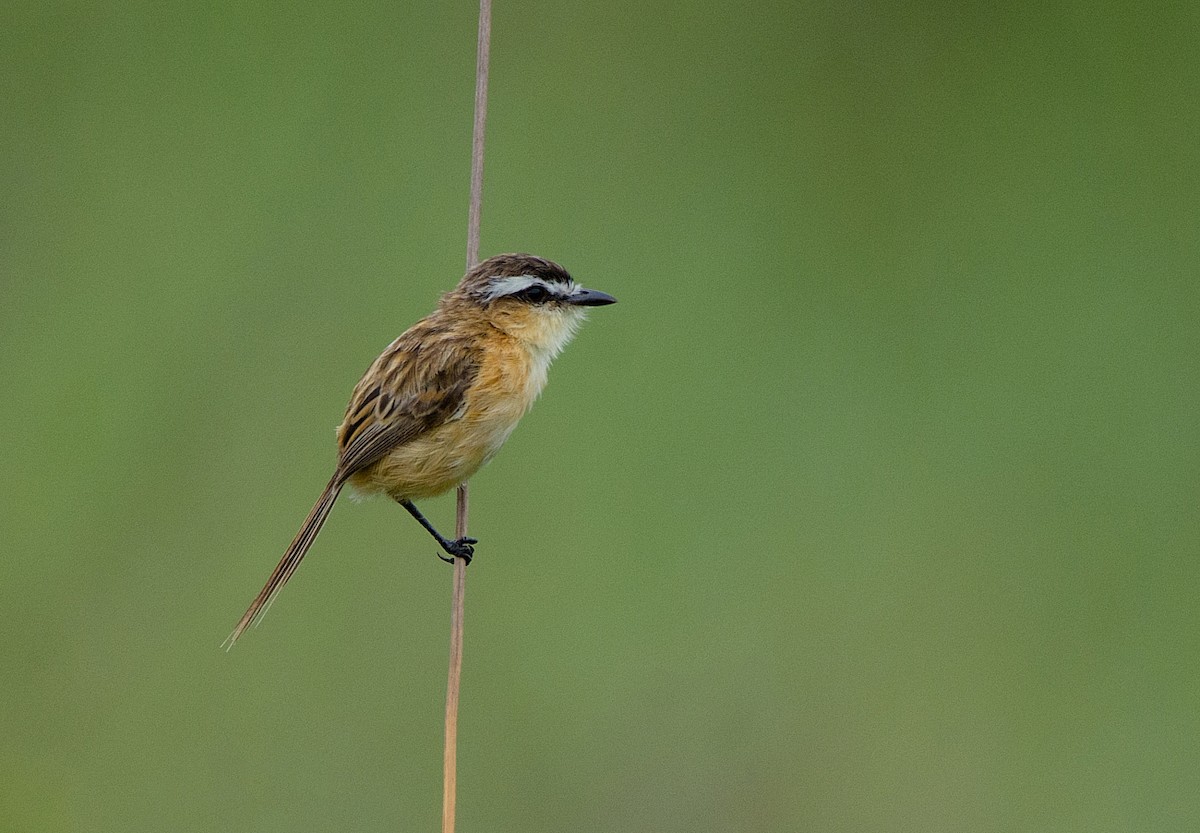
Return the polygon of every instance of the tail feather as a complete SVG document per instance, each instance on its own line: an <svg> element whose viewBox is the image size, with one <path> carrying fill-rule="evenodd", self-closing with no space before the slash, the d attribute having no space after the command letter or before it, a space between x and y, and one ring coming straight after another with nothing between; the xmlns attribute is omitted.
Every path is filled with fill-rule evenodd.
<svg viewBox="0 0 1200 833"><path fill-rule="evenodd" d="M243 615L226 641L227 648L231 648L250 626L260 620L284 585L289 580L313 542L329 514L344 483L344 479L336 472L314 506L291 544L262 589Z"/></svg>

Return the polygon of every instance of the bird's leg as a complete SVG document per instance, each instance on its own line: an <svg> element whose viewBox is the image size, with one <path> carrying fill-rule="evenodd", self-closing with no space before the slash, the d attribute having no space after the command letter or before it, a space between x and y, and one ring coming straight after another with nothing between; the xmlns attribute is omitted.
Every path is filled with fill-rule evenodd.
<svg viewBox="0 0 1200 833"><path fill-rule="evenodd" d="M461 557L468 565L474 555L473 545L479 542L476 538L466 537L455 540L450 540L441 535L432 524L410 500L403 499L396 500L432 535L446 553L454 557ZM439 557L448 563L453 563L453 558Z"/></svg>

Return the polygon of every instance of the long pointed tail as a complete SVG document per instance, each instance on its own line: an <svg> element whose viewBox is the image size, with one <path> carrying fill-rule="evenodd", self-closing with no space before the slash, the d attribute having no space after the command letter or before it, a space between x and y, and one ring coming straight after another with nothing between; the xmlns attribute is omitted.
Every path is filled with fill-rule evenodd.
<svg viewBox="0 0 1200 833"><path fill-rule="evenodd" d="M264 586L242 617L226 641L227 646L231 648L251 624L261 619L285 583L289 580L315 539L333 506L345 480L336 472L312 509L296 536Z"/></svg>

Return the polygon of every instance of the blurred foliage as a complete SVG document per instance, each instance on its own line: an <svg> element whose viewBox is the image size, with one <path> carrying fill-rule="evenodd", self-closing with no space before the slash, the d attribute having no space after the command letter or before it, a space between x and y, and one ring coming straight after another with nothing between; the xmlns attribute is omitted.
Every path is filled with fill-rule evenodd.
<svg viewBox="0 0 1200 833"><path fill-rule="evenodd" d="M1188 4L521 4L497 4L482 251L530 250L563 261L582 282L616 294L555 366L547 392L499 457L473 481L472 530L483 542L470 575L460 749L459 829L622 831L1184 831L1200 826L1198 407L1200 165L1196 7ZM4 477L0 481L0 829L17 831L418 830L437 826L450 574L420 530L394 505L344 502L266 622L228 655L218 647L316 498L333 462L333 432L351 387L376 353L458 279L463 267L476 8L470 5L53 3L8 5L0 17L0 330ZM451 499L424 508L449 524Z"/></svg>

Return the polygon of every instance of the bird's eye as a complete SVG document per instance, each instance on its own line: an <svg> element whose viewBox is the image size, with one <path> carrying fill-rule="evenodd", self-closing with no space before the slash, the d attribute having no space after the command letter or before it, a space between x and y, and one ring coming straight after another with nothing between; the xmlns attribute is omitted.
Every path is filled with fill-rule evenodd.
<svg viewBox="0 0 1200 833"><path fill-rule="evenodd" d="M534 284L521 291L518 295L524 300L531 303L542 303L549 299L551 294L547 288L540 284Z"/></svg>

